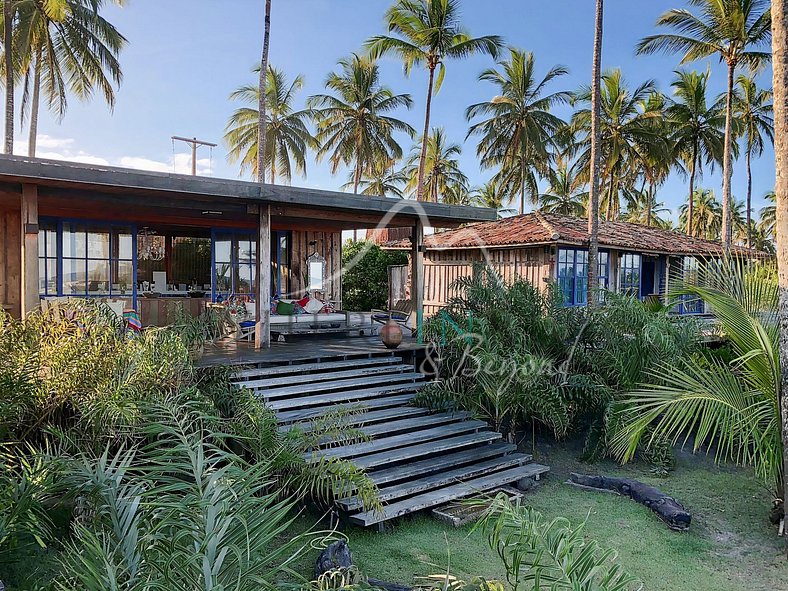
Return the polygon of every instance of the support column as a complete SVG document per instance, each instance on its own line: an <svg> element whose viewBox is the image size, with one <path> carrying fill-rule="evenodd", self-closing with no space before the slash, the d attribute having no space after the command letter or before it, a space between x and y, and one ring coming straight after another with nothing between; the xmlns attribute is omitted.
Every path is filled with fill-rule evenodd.
<svg viewBox="0 0 788 591"><path fill-rule="evenodd" d="M36 185L22 184L21 213L21 292L21 312L23 317L33 311L40 305L39 290L38 213L38 193Z"/></svg>
<svg viewBox="0 0 788 591"><path fill-rule="evenodd" d="M423 343L423 319L424 297L424 229L421 221L419 218L412 230L411 242L412 246L411 263L411 300L416 320L416 330L418 343Z"/></svg>
<svg viewBox="0 0 788 591"><path fill-rule="evenodd" d="M271 343L270 330L271 284L271 222L270 205L266 204L259 206L259 235L256 261L257 279L258 287L256 297L256 315L255 348L270 348Z"/></svg>

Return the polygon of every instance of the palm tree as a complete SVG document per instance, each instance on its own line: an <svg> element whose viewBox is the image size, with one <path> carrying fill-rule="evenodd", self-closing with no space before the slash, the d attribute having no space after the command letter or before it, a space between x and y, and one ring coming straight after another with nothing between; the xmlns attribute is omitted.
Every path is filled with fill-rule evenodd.
<svg viewBox="0 0 788 591"><path fill-rule="evenodd" d="M468 180L465 174L460 170L457 158L461 152L460 144L448 143L444 128L434 128L427 140L427 148L426 157L422 159L419 145L415 145L404 171L409 180L405 190L418 196L418 187L421 186L426 194L426 201L439 202L449 186L455 185L468 186ZM423 181L419 184L419 175L422 168Z"/></svg>
<svg viewBox="0 0 788 591"><path fill-rule="evenodd" d="M672 226L670 222L659 215L671 212L668 208L664 207L664 203L656 201L656 194L650 190L645 191L624 191L623 195L626 203L626 210L621 214L621 219L628 222L668 229Z"/></svg>
<svg viewBox="0 0 788 591"><path fill-rule="evenodd" d="M768 53L756 50L769 42L771 17L768 0L689 0L689 4L701 8L699 16L686 9L672 9L660 16L656 25L670 28L677 32L652 35L641 40L637 47L638 53L649 54L659 52L682 54L681 65L715 55L726 63L728 72L726 96L724 145L723 156L723 215L722 238L725 245L729 245L731 240L730 213L731 193L734 79L736 70L740 65L755 70L768 60Z"/></svg>
<svg viewBox="0 0 788 591"><path fill-rule="evenodd" d="M509 216L517 212L515 209L506 207L507 200L505 195L499 188L494 178L477 188L473 192L473 204L482 207L490 208L496 210L499 218Z"/></svg>
<svg viewBox="0 0 788 591"><path fill-rule="evenodd" d="M18 10L18 19L14 36L14 50L17 56L19 73L23 78L22 102L20 110L22 123L29 110L29 129L28 156L35 157L39 110L42 90L48 108L61 119L65 116L69 91L82 100L88 100L97 89L112 109L115 102L115 87L122 81L122 73L118 57L127 40L98 12L106 0L67 0L67 10L64 17L57 20L49 17L39 3L20 3ZM112 0L122 6L125 0Z"/></svg>
<svg viewBox="0 0 788 591"><path fill-rule="evenodd" d="M430 121L432 96L438 92L445 74L445 60L450 59L461 59L475 53L488 54L495 58L503 42L499 36L485 36L474 38L460 25L460 0L398 0L388 10L385 17L389 33L396 33L398 37L384 35L374 36L365 44L373 59L392 52L403 61L405 74L409 75L414 66L425 65L428 71L428 86L416 194L418 200L422 200L425 192L424 180L428 147L427 143L431 128ZM439 72L435 80L436 68Z"/></svg>
<svg viewBox="0 0 788 591"><path fill-rule="evenodd" d="M397 198L404 198L403 187L407 182L407 177L403 171L394 169L395 162L381 159L377 161L373 164L372 169L363 173L359 182L360 194L374 196L385 196ZM355 180L352 171L347 182L341 188L346 189L352 188Z"/></svg>
<svg viewBox="0 0 788 591"><path fill-rule="evenodd" d="M540 210L547 212L580 217L586 215L586 204L588 200L588 193L585 189L586 183L581 180L580 172L576 165L570 166L560 159L557 167L549 169L548 176L549 185L547 191L539 196Z"/></svg>
<svg viewBox="0 0 788 591"><path fill-rule="evenodd" d="M266 113L268 96L266 90L269 65L269 54L271 19L271 0L265 0L264 19L264 34L260 66L258 73L258 136L257 145L267 147L266 134L266 129L267 117ZM257 150L257 164L256 168L258 181L261 185L265 183L265 150ZM257 275L259 278L261 269L258 264ZM259 306L256 316L260 319Z"/></svg>
<svg viewBox="0 0 788 591"><path fill-rule="evenodd" d="M693 437L693 448L713 449L717 460L731 460L754 467L758 476L778 493L783 489L782 445L780 441L779 414L781 376L778 339L779 331L775 316L779 302L776 282L765 279L758 269L739 259L724 259L713 264L701 265L696 280L681 285L671 295L677 297L691 297L704 301L722 326L732 353L729 357L690 356L680 364L664 364L654 371L653 385L643 385L625 396L620 416L623 424L614 437L613 451L624 460L631 459L639 442L646 444L664 437L675 443Z"/></svg>
<svg viewBox="0 0 788 591"><path fill-rule="evenodd" d="M692 212L696 177L702 176L704 163L713 167L714 163L722 160L724 140L724 115L716 105L708 106L706 97L709 72L699 73L694 71L676 70L676 77L671 84L674 90L674 98L666 110L666 116L672 132L670 140L675 156L683 162L689 176L689 193L687 201L688 209L686 233L694 236L693 224L695 217Z"/></svg>
<svg viewBox="0 0 788 591"><path fill-rule="evenodd" d="M535 77L533 53L510 48L508 60L499 62L500 70L492 68L480 73L479 80L494 83L499 93L488 101L468 106L465 117L470 121L479 116L484 118L471 125L466 138L472 136L480 136L477 151L482 168L501 167L502 176L511 179L507 185L519 188L520 201L519 214L524 213L526 189L535 187L536 183L533 172L534 165L545 165L550 155L549 148L554 145L554 138L565 124L563 120L550 112L555 105L568 102L571 93L563 91L545 94L546 87L555 79L568 73L567 69L561 66L552 67L540 81ZM538 198L538 192L534 191L530 195L534 203Z"/></svg>
<svg viewBox="0 0 788 591"><path fill-rule="evenodd" d="M589 129L590 138L589 159L589 182L590 186L589 203L587 210L588 222L589 246L587 274L588 286L587 304L591 309L596 303L597 299L595 295L599 286L598 267L597 263L598 255L599 198L601 175L601 103L600 99L601 73L601 59L604 9L603 0L596 0L595 7L595 28L592 61L591 92L590 102L591 106Z"/></svg>
<svg viewBox="0 0 788 591"><path fill-rule="evenodd" d="M455 205L471 206L473 203L474 197L472 192L468 185L458 182L449 182L441 196L441 202L446 204Z"/></svg>
<svg viewBox="0 0 788 591"><path fill-rule="evenodd" d="M341 73L330 73L325 84L326 88L336 94L323 94L310 97L307 102L308 107L314 110L317 126L317 137L320 147L317 153L318 160L328 156L332 174L336 173L340 165L351 166L353 171L353 192L357 193L363 175L371 173L377 163L400 159L403 151L394 136L395 132L403 132L412 137L415 133L412 127L403 121L385 114L400 108L411 108L412 100L409 94L395 94L390 88L381 85L379 67L373 60L354 54L349 58L339 60Z"/></svg>
<svg viewBox="0 0 788 591"><path fill-rule="evenodd" d="M68 11L68 5L67 0L50 0L42 3L37 0L3 0L2 26L3 32L3 66L5 82L5 124L4 153L13 154L14 134L14 104L15 82L19 69L16 65L22 62L21 56L15 55L15 36L14 29L20 18L20 10L28 11L31 7L41 12L48 21L61 22L66 18Z"/></svg>
<svg viewBox="0 0 788 591"><path fill-rule="evenodd" d="M739 200L734 197L732 201L730 216L731 214L731 228L733 239L737 244L743 245L747 245L748 235L748 229L746 220L745 205L745 201Z"/></svg>
<svg viewBox="0 0 788 591"><path fill-rule="evenodd" d="M752 182L751 159L753 155L761 156L765 146L765 139L774 144L772 90L758 89L753 78L741 74L737 79L733 100L733 108L740 134L744 140L745 157L747 173L746 224L748 231L746 243L749 247L751 238L749 231L751 224L752 200Z"/></svg>
<svg viewBox="0 0 788 591"><path fill-rule="evenodd" d="M693 230L691 236L711 240L718 240L721 234L722 222L722 208L713 191L700 188L697 188L693 194L692 209L693 220L691 226ZM679 211L679 226L684 227L691 227L688 221L689 211L689 204L683 204Z"/></svg>
<svg viewBox="0 0 788 591"><path fill-rule="evenodd" d="M656 91L654 81L647 81L631 91L627 88L620 70L616 69L603 74L601 82L600 97L601 118L600 127L600 147L602 163L601 169L605 177L605 189L606 219L611 220L617 218L619 211L619 190L633 179L640 153L665 141L656 128L649 123L651 119L662 113L643 110L654 103L648 101L649 96ZM578 164L587 171L591 160L590 146L591 142L591 108L582 108L574 113L571 123L572 128L580 134ZM591 89L585 86L575 95L574 102L589 104L591 100Z"/></svg>
<svg viewBox="0 0 788 591"><path fill-rule="evenodd" d="M788 472L788 398L785 394L788 390L788 318L788 229L788 2L784 0L772 0L772 27L773 78L774 100L776 180L775 193L775 232L778 273L778 287L780 295L778 309L779 343L779 362L782 380L780 384L782 394L779 412L782 434L784 474ZM784 479L784 487L782 491L783 507L784 512L788 498L788 479ZM788 550L788 537L786 537L786 550Z"/></svg>
<svg viewBox="0 0 788 591"><path fill-rule="evenodd" d="M765 206L760 210L759 215L760 220L758 224L759 230L772 240L776 240L776 236L775 232L776 228L776 196L774 191L770 191L763 197L771 204Z"/></svg>
<svg viewBox="0 0 788 591"><path fill-rule="evenodd" d="M307 124L313 114L308 110L294 110L293 105L296 94L303 88L304 78L299 75L290 84L282 71L269 66L266 87L266 144L264 158L265 167L269 171L271 184L275 184L279 173L286 182L291 182L294 167L299 174L306 175L306 155L308 149L318 149L317 141L310 132ZM228 159L232 162L240 161L241 173L249 169L254 177L258 178L257 163L259 113L257 108L248 106L237 109L231 116L226 127L224 139L228 147ZM238 100L255 106L259 105L258 86L246 85L235 90L230 96L230 100Z"/></svg>

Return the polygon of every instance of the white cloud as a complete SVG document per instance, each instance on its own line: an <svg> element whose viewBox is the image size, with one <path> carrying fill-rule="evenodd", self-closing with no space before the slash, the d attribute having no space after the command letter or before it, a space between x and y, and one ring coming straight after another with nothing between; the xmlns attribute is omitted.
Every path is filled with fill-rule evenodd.
<svg viewBox="0 0 788 591"><path fill-rule="evenodd" d="M142 156L123 156L114 160L109 160L103 157L97 156L76 148L74 138L58 138L46 135L38 135L37 140L37 147L36 156L41 158L82 163L103 166L115 166L166 173L191 174L191 154L178 153L166 161L155 160ZM197 174L203 176L209 176L213 174L212 160L208 158L197 158ZM14 143L14 153L20 155L28 153L28 142L23 139Z"/></svg>

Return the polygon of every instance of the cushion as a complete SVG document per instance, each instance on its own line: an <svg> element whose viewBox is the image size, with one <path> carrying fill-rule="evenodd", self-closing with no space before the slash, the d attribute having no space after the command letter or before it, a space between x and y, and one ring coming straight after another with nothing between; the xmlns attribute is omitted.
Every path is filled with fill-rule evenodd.
<svg viewBox="0 0 788 591"><path fill-rule="evenodd" d="M283 300L280 300L277 305L276 313L280 315L294 315L294 304L291 302L287 302Z"/></svg>
<svg viewBox="0 0 788 591"><path fill-rule="evenodd" d="M321 300L314 298L310 298L306 304L301 304L304 310L308 313L313 314L318 313L324 308L324 304Z"/></svg>
<svg viewBox="0 0 788 591"><path fill-rule="evenodd" d="M311 298L308 294L296 302L303 308L307 305Z"/></svg>

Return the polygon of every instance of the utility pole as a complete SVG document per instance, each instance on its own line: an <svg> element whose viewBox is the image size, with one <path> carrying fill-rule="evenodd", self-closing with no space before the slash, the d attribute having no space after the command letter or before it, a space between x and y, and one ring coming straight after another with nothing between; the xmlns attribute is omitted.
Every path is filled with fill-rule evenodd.
<svg viewBox="0 0 788 591"><path fill-rule="evenodd" d="M173 136L170 138L174 141L181 141L191 145L191 172L192 176L196 176L196 166L197 146L207 146L212 148L217 146L217 144L197 139L198 138L188 138L177 136Z"/></svg>

